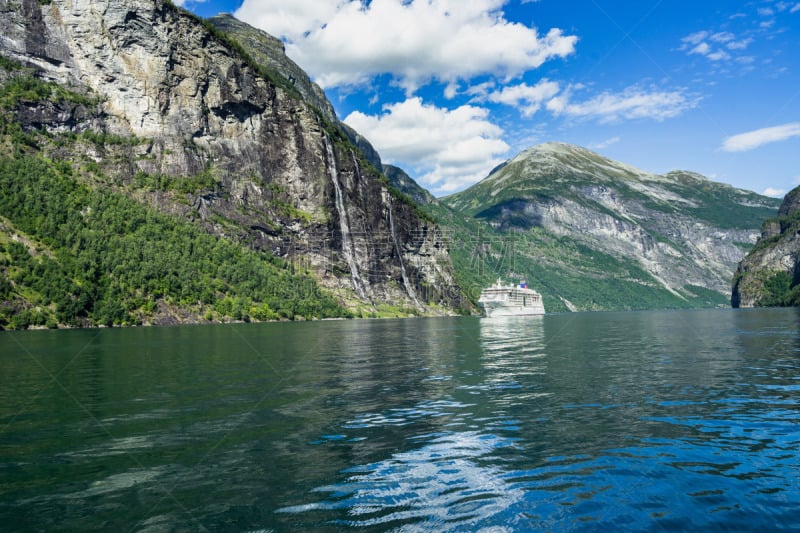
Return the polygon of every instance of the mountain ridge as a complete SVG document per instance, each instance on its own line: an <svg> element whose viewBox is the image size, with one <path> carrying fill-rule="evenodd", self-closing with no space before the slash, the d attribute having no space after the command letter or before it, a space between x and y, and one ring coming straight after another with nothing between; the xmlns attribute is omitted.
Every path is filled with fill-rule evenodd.
<svg viewBox="0 0 800 533"><path fill-rule="evenodd" d="M762 220L774 214L778 201L713 181L697 173L684 171L655 174L607 158L588 149L564 143L549 142L524 150L497 168L482 181L463 191L440 199L445 206L481 221L494 230L498 238L514 236L528 241L517 246L515 253L534 269L535 257L565 272L574 272L561 281L578 286L582 268L592 276L603 278L601 273L593 271L589 260L594 250L616 265L621 286L633 287L622 307L636 307L636 285L655 287L670 295L663 300L671 306L691 301L702 292L704 300L698 305L721 305L727 301L735 265L756 242ZM579 267L558 259L556 251L542 252L548 248L547 239L567 239L566 246L587 247L573 259L583 264ZM555 281L545 288L557 306L560 300L579 301L567 288L562 294ZM617 307L590 301L572 306L577 309ZM623 274L625 264L638 272L632 276Z"/></svg>

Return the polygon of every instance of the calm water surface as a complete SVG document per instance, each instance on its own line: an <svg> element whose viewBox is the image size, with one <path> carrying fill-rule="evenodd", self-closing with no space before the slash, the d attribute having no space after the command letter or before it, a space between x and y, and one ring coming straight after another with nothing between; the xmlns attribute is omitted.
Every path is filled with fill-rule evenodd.
<svg viewBox="0 0 800 533"><path fill-rule="evenodd" d="M180 327L113 330L0 333L0 529L8 531L54 530L161 531L431 531L799 530L800 518L800 314L793 309L568 314L522 319L425 319Z"/></svg>

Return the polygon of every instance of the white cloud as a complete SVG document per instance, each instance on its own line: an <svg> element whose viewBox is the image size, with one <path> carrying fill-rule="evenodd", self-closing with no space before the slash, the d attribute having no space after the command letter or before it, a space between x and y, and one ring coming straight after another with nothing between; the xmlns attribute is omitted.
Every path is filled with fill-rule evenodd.
<svg viewBox="0 0 800 533"><path fill-rule="evenodd" d="M282 0L245 0L234 15L239 19L268 32L277 37L293 40L302 39L305 34L322 25L327 21L334 17L338 9L336 1L324 0L293 0L289 2Z"/></svg>
<svg viewBox="0 0 800 533"><path fill-rule="evenodd" d="M677 116L689 109L696 107L700 98L687 95L683 90L669 91L647 90L634 86L626 89L620 93L605 92L583 102L572 103L571 88L551 99L547 104L547 109L557 115L565 115L577 118L595 119L601 122L614 122L624 119L651 119L660 121Z"/></svg>
<svg viewBox="0 0 800 533"><path fill-rule="evenodd" d="M746 38L736 41L731 41L726 44L727 48L731 50L741 50L745 49L753 42L753 38Z"/></svg>
<svg viewBox="0 0 800 533"><path fill-rule="evenodd" d="M706 54L707 58L713 61L718 61L727 60L731 58L730 54L729 54L722 50L718 50L711 53Z"/></svg>
<svg viewBox="0 0 800 533"><path fill-rule="evenodd" d="M714 50L707 42L703 41L697 44L686 52L690 55L700 55L705 57L712 61L717 61L726 60L731 58L730 54L720 49ZM728 47L732 49L731 44L729 41ZM740 44L739 43L735 43L734 47ZM716 41L720 43L724 41Z"/></svg>
<svg viewBox="0 0 800 533"><path fill-rule="evenodd" d="M734 33L728 31L712 32L703 30L687 35L681 39L681 46L677 49L687 53L687 55L700 55L714 62L726 61L731 60L733 56L728 51L733 52L746 49L753 41L752 37L738 39ZM714 45L708 43L715 43Z"/></svg>
<svg viewBox="0 0 800 533"><path fill-rule="evenodd" d="M705 31L699 31L686 36L680 40L685 43L685 47L688 47L688 45L697 45L703 41L709 36L709 32Z"/></svg>
<svg viewBox="0 0 800 533"><path fill-rule="evenodd" d="M687 52L691 55L693 54L704 55L704 56L709 54L712 48L705 42L700 42L693 48Z"/></svg>
<svg viewBox="0 0 800 533"><path fill-rule="evenodd" d="M800 11L800 3L797 3L790 9L790 13L795 13Z"/></svg>
<svg viewBox="0 0 800 533"><path fill-rule="evenodd" d="M714 42L724 43L729 42L735 39L735 35L730 32L718 32L709 36L709 39Z"/></svg>
<svg viewBox="0 0 800 533"><path fill-rule="evenodd" d="M615 136L600 142L591 145L588 147L595 150L599 150L607 148L617 143L621 140L619 136Z"/></svg>
<svg viewBox="0 0 800 533"><path fill-rule="evenodd" d="M446 87L444 91L444 96L448 99L453 99L458 94L459 90L459 85L455 82L450 82Z"/></svg>
<svg viewBox="0 0 800 533"><path fill-rule="evenodd" d="M488 110L477 106L465 105L452 110L424 104L418 96L402 102L385 106L382 115L367 115L358 111L352 113L343 121L370 140L385 161L398 164L417 173L419 182L436 194L444 194L455 191L479 181L494 167L502 161L500 157L508 152L509 147L501 138L503 130L488 120Z"/></svg>
<svg viewBox="0 0 800 533"><path fill-rule="evenodd" d="M390 74L408 93L436 78L447 83L484 74L499 76L509 79L540 66L550 59L569 56L574 53L577 36L565 35L560 29L552 29L541 35L535 28L506 20L502 8L508 0L474 0L456 3L451 0L373 0L368 5L359 0L246 0L235 14L240 19L273 34L287 39L287 53L302 66L324 87L364 84L377 75Z"/></svg>
<svg viewBox="0 0 800 533"><path fill-rule="evenodd" d="M497 86L496 82L491 80L476 85L472 85L467 88L464 92L466 94L474 97L474 101L485 101L488 97L489 92L495 87Z"/></svg>
<svg viewBox="0 0 800 533"><path fill-rule="evenodd" d="M518 107L525 117L529 117L537 112L545 101L555 96L560 90L559 84L545 79L535 85L531 86L525 83L517 85L505 87L488 95L488 100L495 103L502 103L511 106Z"/></svg>
<svg viewBox="0 0 800 533"><path fill-rule="evenodd" d="M766 144L782 141L795 137L800 137L800 121L772 127L763 128L727 137L723 142L722 149L729 152L748 151L759 147Z"/></svg>
<svg viewBox="0 0 800 533"><path fill-rule="evenodd" d="M778 197L783 197L787 191L783 189L779 189L768 187L761 192L762 196Z"/></svg>

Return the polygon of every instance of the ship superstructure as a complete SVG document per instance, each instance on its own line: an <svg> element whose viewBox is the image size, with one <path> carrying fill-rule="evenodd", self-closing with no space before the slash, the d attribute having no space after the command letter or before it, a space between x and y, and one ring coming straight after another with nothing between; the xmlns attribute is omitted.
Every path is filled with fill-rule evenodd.
<svg viewBox="0 0 800 533"><path fill-rule="evenodd" d="M545 311L540 293L528 287L527 283L523 281L518 284L503 284L500 278L496 283L482 291L478 302L487 317L508 316L543 315Z"/></svg>

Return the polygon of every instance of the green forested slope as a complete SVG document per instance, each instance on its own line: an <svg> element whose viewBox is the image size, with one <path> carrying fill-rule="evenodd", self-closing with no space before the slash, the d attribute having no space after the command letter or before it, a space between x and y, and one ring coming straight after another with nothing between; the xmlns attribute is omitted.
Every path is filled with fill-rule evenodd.
<svg viewBox="0 0 800 533"><path fill-rule="evenodd" d="M178 202L182 193L215 187L215 180L202 173L192 178L175 178L163 183L157 177L138 174L130 184L113 183L91 159L60 158L56 155L103 150L105 144L137 143L136 138L127 139L93 131L53 133L21 123L18 118L25 110L82 106L84 114L93 112L94 98L35 78L7 59L0 66L0 198L0 328L9 328L137 324L162 320L167 316L199 320L259 320L343 316L347 315L334 298L320 289L315 281L281 260L209 234L184 218L159 213L132 198L132 193L141 188L170 191Z"/></svg>
<svg viewBox="0 0 800 533"><path fill-rule="evenodd" d="M714 307L725 304L727 300L723 295L702 287L686 286L680 295L669 292L650 275L635 263L592 249L567 236L556 236L541 228L532 228L526 231L505 231L494 227L485 221L466 216L439 203L423 206L433 214L448 236L449 248L459 283L475 304L481 290L501 277L506 282L526 281L542 294L546 310L552 312L575 310L615 310Z"/></svg>
<svg viewBox="0 0 800 533"><path fill-rule="evenodd" d="M36 155L21 154L0 159L0 213L6 220L6 234L22 233L33 249L5 237L0 258L0 269L4 275L0 297L6 304L0 311L0 326L134 324L149 320L159 300L189 309L205 318L260 319L342 316L343 311L332 298L321 292L312 279L292 273L290 268L274 258L248 250L232 242L210 236L188 222L150 210L120 193L93 190L77 181L69 164L53 162Z"/></svg>

